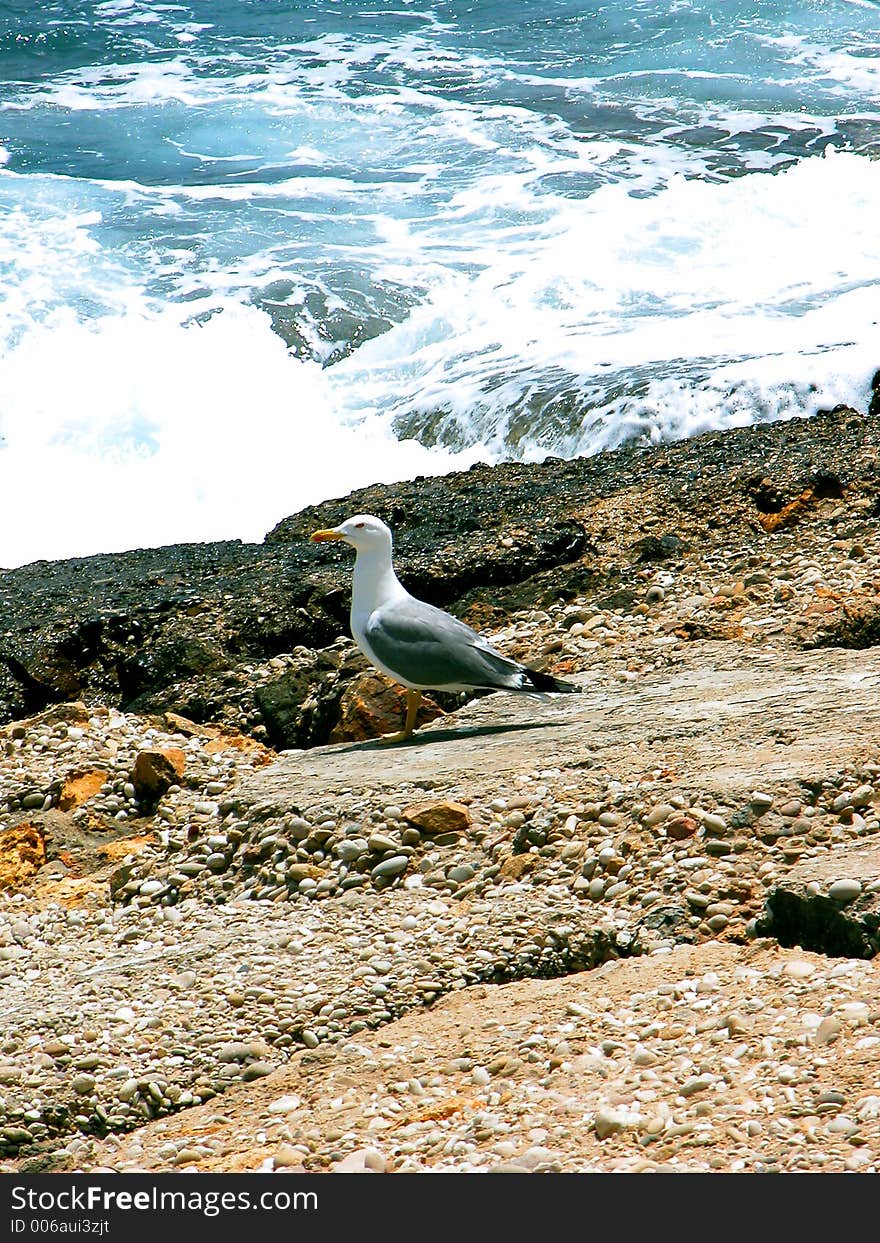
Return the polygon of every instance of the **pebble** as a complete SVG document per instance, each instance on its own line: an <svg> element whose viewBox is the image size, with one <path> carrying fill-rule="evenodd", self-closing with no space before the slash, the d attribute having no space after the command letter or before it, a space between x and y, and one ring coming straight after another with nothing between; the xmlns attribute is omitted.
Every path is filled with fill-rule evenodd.
<svg viewBox="0 0 880 1243"><path fill-rule="evenodd" d="M625 1122L621 1115L613 1110L607 1108L603 1108L596 1111L593 1121L593 1127L599 1139L604 1140L624 1129Z"/></svg>
<svg viewBox="0 0 880 1243"><path fill-rule="evenodd" d="M373 878L388 878L396 876L405 871L409 864L409 857L404 855L395 855L374 866L370 873Z"/></svg>
<svg viewBox="0 0 880 1243"><path fill-rule="evenodd" d="M860 896L862 892L862 885L858 880L848 879L841 879L834 882L829 886L828 893L833 900L843 903L849 902Z"/></svg>
<svg viewBox="0 0 880 1243"><path fill-rule="evenodd" d="M302 1106L302 1099L298 1096L294 1094L288 1094L277 1099L268 1105L267 1110L270 1114L286 1114L295 1112Z"/></svg>

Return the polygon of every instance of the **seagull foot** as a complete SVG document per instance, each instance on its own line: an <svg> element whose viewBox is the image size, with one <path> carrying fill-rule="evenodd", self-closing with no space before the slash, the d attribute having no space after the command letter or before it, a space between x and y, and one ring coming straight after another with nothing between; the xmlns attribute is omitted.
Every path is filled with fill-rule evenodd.
<svg viewBox="0 0 880 1243"><path fill-rule="evenodd" d="M396 732L379 736L376 740L380 745L387 745L406 741L413 736L414 731L408 731L404 729Z"/></svg>
<svg viewBox="0 0 880 1243"><path fill-rule="evenodd" d="M405 741L412 737L415 727L415 723L423 692L409 688L406 693L406 717L404 727L401 731L380 736L377 740L380 744L385 745Z"/></svg>

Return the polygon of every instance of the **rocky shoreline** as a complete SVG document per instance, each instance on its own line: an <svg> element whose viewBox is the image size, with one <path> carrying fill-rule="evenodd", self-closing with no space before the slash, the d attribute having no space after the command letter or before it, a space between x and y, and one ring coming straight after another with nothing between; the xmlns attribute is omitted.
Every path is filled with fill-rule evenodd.
<svg viewBox="0 0 880 1243"><path fill-rule="evenodd" d="M0 574L0 990L0 1169L530 1169L878 1169L880 1157L880 706L880 413L839 409L810 419L712 434L673 446L625 449L587 460L489 468L357 493L286 518L261 545L191 545L25 567ZM413 591L459 613L514 655L585 685L576 703L491 696L461 706L446 698L410 745L386 752L363 740L398 722L400 695L368 672L346 635L350 564L343 552L308 546L307 533L358 510L377 512L395 527L401 575Z"/></svg>

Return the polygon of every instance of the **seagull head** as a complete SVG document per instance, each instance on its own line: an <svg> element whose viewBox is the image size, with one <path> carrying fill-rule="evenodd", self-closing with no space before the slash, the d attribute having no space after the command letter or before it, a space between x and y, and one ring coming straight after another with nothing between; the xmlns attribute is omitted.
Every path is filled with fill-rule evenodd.
<svg viewBox="0 0 880 1243"><path fill-rule="evenodd" d="M312 542L343 541L352 546L357 552L384 551L390 552L392 541L392 532L384 522L375 516L366 514L358 514L349 518L334 528L315 531L310 538Z"/></svg>

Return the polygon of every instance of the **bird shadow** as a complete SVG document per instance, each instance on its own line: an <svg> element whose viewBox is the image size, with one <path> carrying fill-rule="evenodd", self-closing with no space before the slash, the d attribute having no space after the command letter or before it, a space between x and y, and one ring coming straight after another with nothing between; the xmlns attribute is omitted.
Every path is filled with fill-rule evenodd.
<svg viewBox="0 0 880 1243"><path fill-rule="evenodd" d="M338 753L345 753L366 751L390 754L399 748L416 749L434 743L478 738L539 729L562 727L567 722L561 721L527 721L494 724L488 725L438 729L415 734L408 740L395 743L384 743L378 739L372 739L333 748Z"/></svg>

